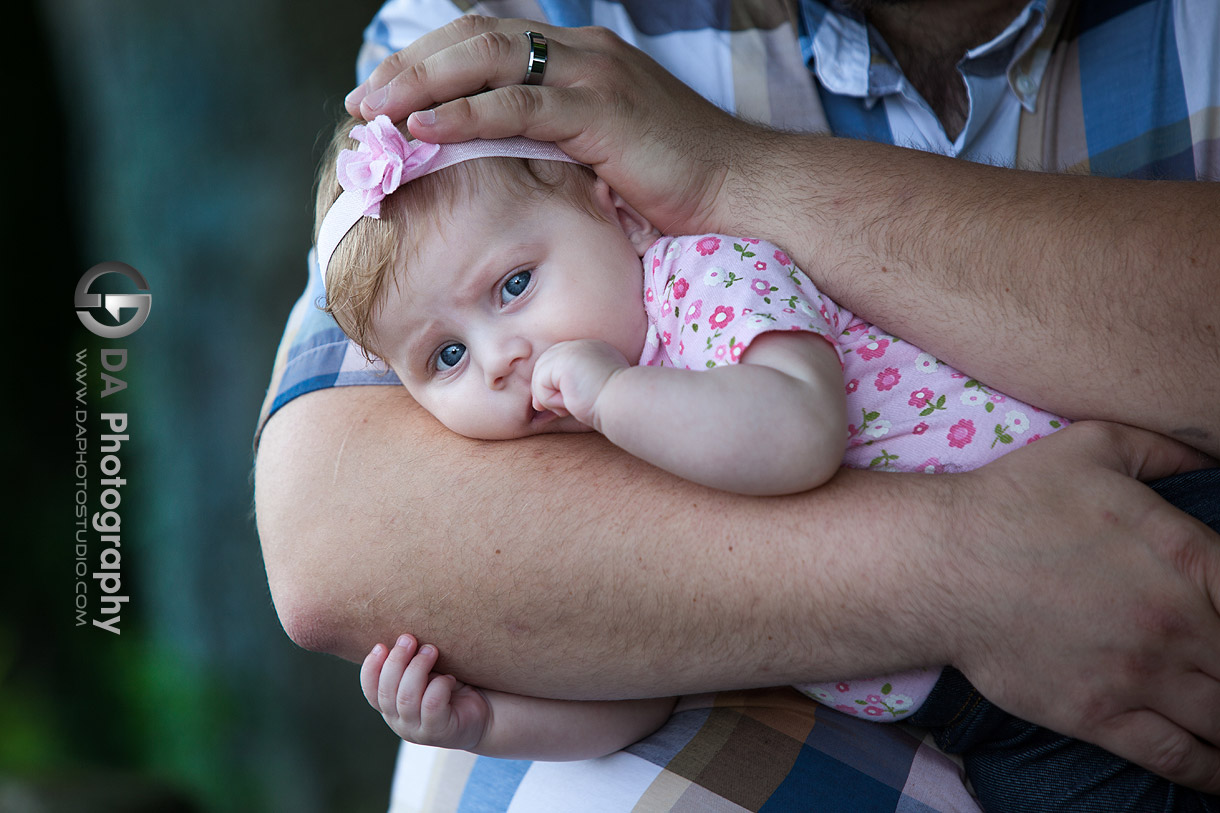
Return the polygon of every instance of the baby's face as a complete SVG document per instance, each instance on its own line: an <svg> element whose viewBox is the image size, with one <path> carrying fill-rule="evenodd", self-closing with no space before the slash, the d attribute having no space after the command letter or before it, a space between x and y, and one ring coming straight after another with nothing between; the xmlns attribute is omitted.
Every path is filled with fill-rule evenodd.
<svg viewBox="0 0 1220 813"><path fill-rule="evenodd" d="M417 402L451 429L470 438L507 439L542 433L587 431L576 419L533 410L530 386L535 361L544 350L561 341L592 338L608 342L634 363L641 355L647 326L640 253L619 225L611 201L608 221L598 220L559 197L525 204L491 194L459 201L418 246L373 318L372 329L385 358Z"/></svg>

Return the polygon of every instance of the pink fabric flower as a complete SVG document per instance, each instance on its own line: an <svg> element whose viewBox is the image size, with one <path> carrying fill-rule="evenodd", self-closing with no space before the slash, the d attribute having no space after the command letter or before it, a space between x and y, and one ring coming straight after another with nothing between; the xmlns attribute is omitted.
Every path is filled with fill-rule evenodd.
<svg viewBox="0 0 1220 813"><path fill-rule="evenodd" d="M770 284L767 280L756 278L751 281L751 289L760 296L766 296L770 291Z"/></svg>
<svg viewBox="0 0 1220 813"><path fill-rule="evenodd" d="M925 407L930 399L934 396L934 392L926 387L912 393L908 402L910 406L921 408Z"/></svg>
<svg viewBox="0 0 1220 813"><path fill-rule="evenodd" d="M380 202L406 181L418 175L415 171L428 162L440 149L439 145L418 141L408 142L386 116L382 115L367 124L354 127L350 136L361 143L357 150L342 150L337 161L337 179L344 190L360 192L365 216L379 218Z"/></svg>
<svg viewBox="0 0 1220 813"><path fill-rule="evenodd" d="M647 302L654 302L654 295L652 287L648 287L645 293L645 297Z"/></svg>
<svg viewBox="0 0 1220 813"><path fill-rule="evenodd" d="M926 422L921 422L912 428L912 434L917 435L921 435L926 432L929 426Z"/></svg>
<svg viewBox="0 0 1220 813"><path fill-rule="evenodd" d="M713 314L709 319L709 325L714 329L721 329L734 319L734 310L732 306L717 306Z"/></svg>
<svg viewBox="0 0 1220 813"><path fill-rule="evenodd" d="M695 248L702 256L708 256L716 252L720 247L721 242L719 238L714 236L706 236L697 241Z"/></svg>
<svg viewBox="0 0 1220 813"><path fill-rule="evenodd" d="M743 237L741 239L743 243L752 244L756 245L761 241L757 238Z"/></svg>
<svg viewBox="0 0 1220 813"><path fill-rule="evenodd" d="M840 692L846 692L850 690L850 684L845 681L836 684L836 689Z"/></svg>
<svg viewBox="0 0 1220 813"><path fill-rule="evenodd" d="M973 422L968 419L961 419L954 426L950 427L947 436L950 446L956 448L963 448L971 442L975 434L975 428Z"/></svg>
<svg viewBox="0 0 1220 813"><path fill-rule="evenodd" d="M847 393L853 393L857 391L859 384L859 379L851 379L846 385L845 389Z"/></svg>
<svg viewBox="0 0 1220 813"><path fill-rule="evenodd" d="M848 706L843 704L839 704L834 706L835 709L841 712L848 714L854 715L858 715L858 710L854 707Z"/></svg>
<svg viewBox="0 0 1220 813"><path fill-rule="evenodd" d="M765 271L767 266L766 262L760 260L755 263L754 267L758 271Z"/></svg>
<svg viewBox="0 0 1220 813"><path fill-rule="evenodd" d="M1027 440L1026 445L1028 445L1042 438L1042 434L1035 434Z"/></svg>
<svg viewBox="0 0 1220 813"><path fill-rule="evenodd" d="M671 344L672 340L672 335L670 331L662 331L662 337L663 343L667 346Z"/></svg>
<svg viewBox="0 0 1220 813"><path fill-rule="evenodd" d="M788 255L782 250L777 249L774 253L774 259L782 265L789 265L791 261Z"/></svg>
<svg viewBox="0 0 1220 813"><path fill-rule="evenodd" d="M875 387L878 391L888 391L898 384L901 379L901 375L897 369L893 367L888 367L877 375L874 383Z"/></svg>
<svg viewBox="0 0 1220 813"><path fill-rule="evenodd" d="M728 350L728 345L721 344L715 348L714 354L715 358L720 360L724 359Z"/></svg>
<svg viewBox="0 0 1220 813"><path fill-rule="evenodd" d="M744 351L745 347L744 343L735 343L730 348L730 360L735 363L739 362L740 358Z"/></svg>
<svg viewBox="0 0 1220 813"><path fill-rule="evenodd" d="M674 299L682 299L687 294L689 287L688 281L684 278L678 278L674 283L673 287Z"/></svg>
<svg viewBox="0 0 1220 813"><path fill-rule="evenodd" d="M859 350L859 354L862 359L871 360L882 357L885 353L890 343L888 339L881 339L869 343Z"/></svg>
<svg viewBox="0 0 1220 813"><path fill-rule="evenodd" d="M691 304L688 308L684 323L689 324L701 316L701 312L702 300L700 299Z"/></svg>

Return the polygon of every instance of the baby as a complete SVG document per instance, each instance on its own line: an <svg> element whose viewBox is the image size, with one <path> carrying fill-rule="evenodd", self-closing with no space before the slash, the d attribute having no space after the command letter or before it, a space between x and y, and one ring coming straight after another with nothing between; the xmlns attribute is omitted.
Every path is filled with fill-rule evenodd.
<svg viewBox="0 0 1220 813"><path fill-rule="evenodd" d="M722 236L665 237L602 180L552 146L518 139L439 146L410 142L383 116L365 125L342 125L322 166L317 200L318 258L327 286L327 309L363 351L388 363L415 400L447 427L472 438L509 439L541 433L598 431L623 449L678 477L747 495L780 495L816 488L843 466L934 473L971 469L1063 426L1066 421L1000 394L849 313L821 294L783 251L760 240ZM674 708L674 698L596 703L544 700L479 689L433 672L440 653L405 634L391 650L378 644L367 657L360 676L366 697L403 739L495 756L554 760L591 758L618 750L659 728ZM941 671L928 668L896 676L796 687L827 705L872 720L906 719L925 701Z"/></svg>

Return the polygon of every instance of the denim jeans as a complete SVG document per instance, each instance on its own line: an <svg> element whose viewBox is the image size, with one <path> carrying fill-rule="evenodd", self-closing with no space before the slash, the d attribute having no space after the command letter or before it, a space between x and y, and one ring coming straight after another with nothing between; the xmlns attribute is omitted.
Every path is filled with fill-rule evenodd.
<svg viewBox="0 0 1220 813"><path fill-rule="evenodd" d="M949 666L910 723L932 729L939 746L947 752L962 755L968 775L985 811L997 813L1068 811L1150 813L1154 811L1202 811L1220 813L1220 796L1203 794L1172 783L1094 745L1066 737L1008 714L982 697L961 673ZM1150 484L1163 498L1220 532L1220 469L1208 469L1167 478Z"/></svg>

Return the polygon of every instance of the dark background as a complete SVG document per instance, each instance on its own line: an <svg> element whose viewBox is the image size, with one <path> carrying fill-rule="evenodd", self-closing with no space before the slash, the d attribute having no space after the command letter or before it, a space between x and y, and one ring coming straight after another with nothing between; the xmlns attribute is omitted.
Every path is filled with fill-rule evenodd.
<svg viewBox="0 0 1220 813"><path fill-rule="evenodd" d="M320 138L340 113L342 97L354 84L354 57L377 2L207 0L195 4L147 0L48 0L14 4L6 14L5 99L10 116L3 178L5 267L10 291L6 398L4 562L0 570L0 811L380 811L386 806L396 740L360 696L356 666L296 648L283 634L271 603L253 521L251 439L284 319L303 286L312 215L311 191ZM122 613L121 636L75 622L73 548L76 356L84 349L89 366L91 512L99 495L98 412L127 411L130 438L122 448L122 579L130 601ZM149 320L134 334L122 340L98 340L76 320L72 299L83 271L109 259L125 262L143 273L153 294ZM99 352L112 344L128 348L127 389L101 402ZM103 546L93 534L91 570Z"/></svg>

